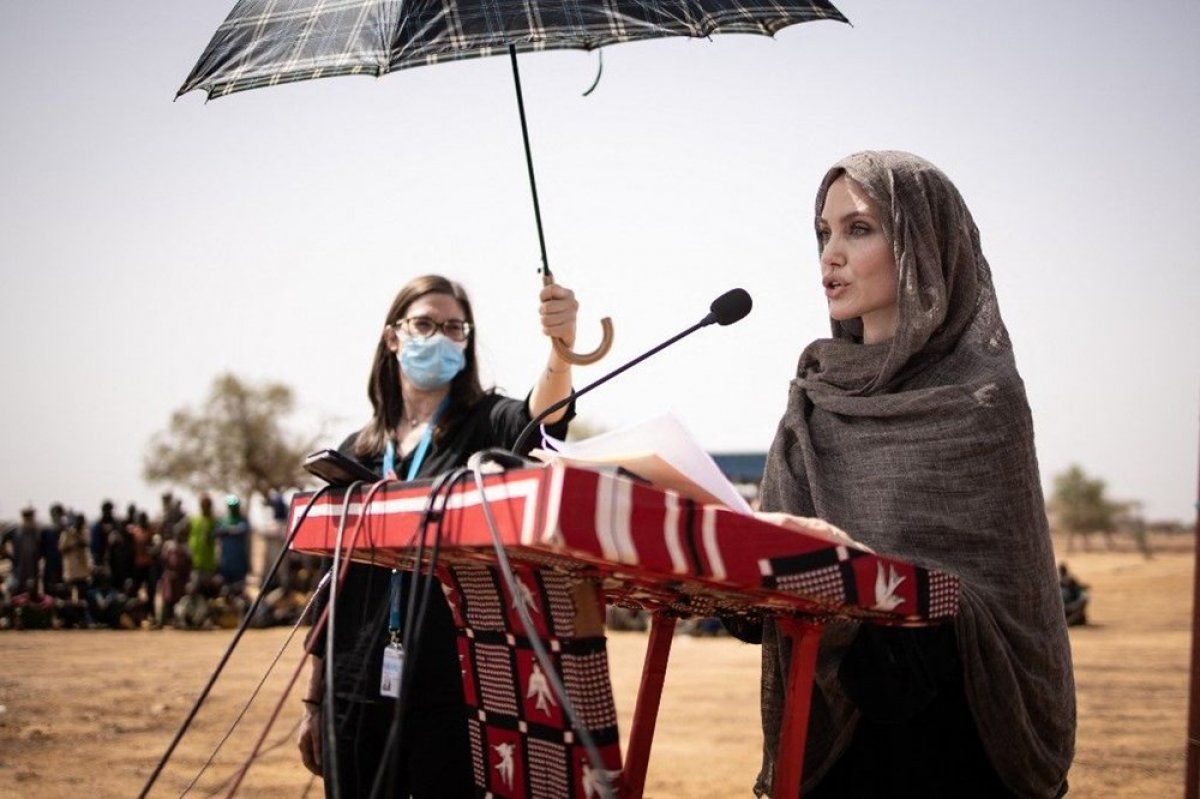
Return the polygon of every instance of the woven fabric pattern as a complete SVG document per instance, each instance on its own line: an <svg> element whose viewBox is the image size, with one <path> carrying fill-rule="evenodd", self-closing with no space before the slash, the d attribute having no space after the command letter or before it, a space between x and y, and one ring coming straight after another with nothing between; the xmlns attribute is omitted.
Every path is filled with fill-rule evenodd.
<svg viewBox="0 0 1200 799"><path fill-rule="evenodd" d="M477 794L481 796L569 799L597 797L599 785L583 748L533 652L528 638L513 609L515 602L524 602L573 704L598 747L606 774L611 779L619 778L621 766L618 731L604 638L578 638L575 633L571 583L559 574L542 574L526 565L517 566L514 573L521 586L515 598L494 566L458 565L441 568L439 576L460 632L459 647L463 672L465 701L470 715L470 736ZM474 626L473 620L483 620L483 626Z"/></svg>

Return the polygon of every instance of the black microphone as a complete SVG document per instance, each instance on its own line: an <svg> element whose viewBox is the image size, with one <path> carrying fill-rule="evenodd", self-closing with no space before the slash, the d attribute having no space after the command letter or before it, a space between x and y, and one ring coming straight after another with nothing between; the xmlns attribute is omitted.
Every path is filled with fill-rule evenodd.
<svg viewBox="0 0 1200 799"><path fill-rule="evenodd" d="M752 309L752 298L743 288L734 288L721 295L711 303L709 313L697 323L660 344L581 389L573 391L566 397L554 403L533 418L520 433L511 451L519 455L530 437L537 428L541 421L566 405L654 354L701 328L715 323L724 326L737 322L746 316Z"/></svg>
<svg viewBox="0 0 1200 799"><path fill-rule="evenodd" d="M735 288L726 292L713 301L710 306L710 312L701 322L701 326L715 322L720 325L725 326L736 322L748 315L752 308L752 298L743 288Z"/></svg>

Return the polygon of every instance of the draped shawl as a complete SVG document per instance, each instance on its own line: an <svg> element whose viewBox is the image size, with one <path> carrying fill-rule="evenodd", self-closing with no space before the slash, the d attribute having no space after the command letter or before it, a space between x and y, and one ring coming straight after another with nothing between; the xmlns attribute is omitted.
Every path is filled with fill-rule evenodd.
<svg viewBox="0 0 1200 799"><path fill-rule="evenodd" d="M960 576L963 587L955 628L966 696L986 753L1006 785L1020 797L1056 796L1065 779L1074 748L1075 704L1070 652L1035 453L1030 412L974 222L956 187L935 166L905 152L864 152L845 158L825 175L815 201L819 217L831 182L845 174L873 199L894 252L898 273L898 325L894 339L876 344L861 344L861 320L832 323L833 338L817 340L803 350L784 414L768 456L762 490L762 509L824 518L880 552ZM816 785L849 742L858 716L837 679L837 666L856 629L855 623L840 621L827 626L819 655L805 766L805 789ZM788 647L769 621L764 628L762 698L765 757L756 792L769 793L780 727Z"/></svg>

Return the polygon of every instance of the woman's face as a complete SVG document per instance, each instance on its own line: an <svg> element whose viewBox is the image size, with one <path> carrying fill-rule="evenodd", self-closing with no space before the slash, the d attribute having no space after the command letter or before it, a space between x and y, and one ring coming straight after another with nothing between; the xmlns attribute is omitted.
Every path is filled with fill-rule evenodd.
<svg viewBox="0 0 1200 799"><path fill-rule="evenodd" d="M451 294L431 293L423 295L410 303L393 323L403 319L426 317L438 323L444 323L452 320L462 322L467 321L465 310ZM385 342L391 351L399 352L403 343L403 337L398 335L395 327L390 325L384 329Z"/></svg>
<svg viewBox="0 0 1200 799"><path fill-rule="evenodd" d="M823 283L831 317L839 321L862 318L864 343L876 343L893 338L898 318L897 293L897 269L892 245L885 234L877 208L862 188L845 175L836 179L829 187L821 214L816 221L817 234L822 247L820 263Z"/></svg>

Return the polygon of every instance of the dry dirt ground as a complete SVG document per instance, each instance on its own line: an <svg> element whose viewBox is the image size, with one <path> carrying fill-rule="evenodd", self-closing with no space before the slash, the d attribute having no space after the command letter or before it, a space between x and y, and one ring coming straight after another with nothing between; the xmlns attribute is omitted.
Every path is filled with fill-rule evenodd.
<svg viewBox="0 0 1200 799"><path fill-rule="evenodd" d="M0 633L0 797L136 796L230 639L231 632L51 631ZM1193 564L1190 538L1148 560L1131 551L1070 554L1071 569L1092 586L1091 626L1071 630L1078 688L1079 720L1076 760L1070 776L1072 797L1166 797L1183 795ZM706 638L676 637L649 768L647 797L749 797L762 743L757 723L758 649L727 638ZM215 747L288 637L287 629L248 632L151 795L179 796ZM241 796L293 797L322 795L320 782L311 782L296 758L291 729L300 714L298 695L293 693L243 784ZM251 750L298 659L299 639L293 641L246 716L189 795L202 796L218 792ZM647 637L641 633L611 633L608 640L613 682L623 734L627 735Z"/></svg>

